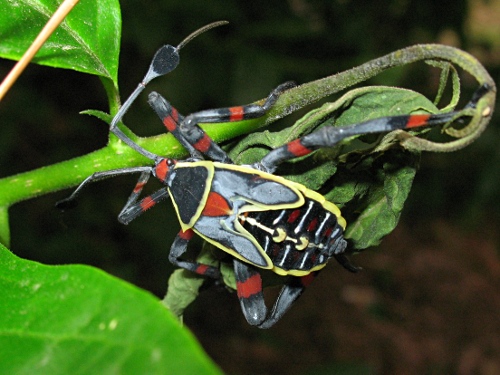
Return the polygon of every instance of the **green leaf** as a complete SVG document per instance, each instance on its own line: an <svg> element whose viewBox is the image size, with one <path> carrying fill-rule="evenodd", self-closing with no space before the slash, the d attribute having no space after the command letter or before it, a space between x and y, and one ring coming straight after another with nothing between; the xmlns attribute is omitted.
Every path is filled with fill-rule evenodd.
<svg viewBox="0 0 500 375"><path fill-rule="evenodd" d="M404 204L409 194L416 171L416 163L418 159L416 155L399 151L393 151L381 155L378 160L369 157L373 171L371 180L365 184L363 194L353 196L353 203L346 214L352 217L345 232L345 238L349 239L352 248L358 250L377 245L383 237L392 232L398 223Z"/></svg>
<svg viewBox="0 0 500 375"><path fill-rule="evenodd" d="M190 333L180 325L176 318L152 295L91 267L78 265L66 266L47 266L17 258L4 247L0 247L0 317L0 359L2 373L9 374L127 374L150 373L173 374L220 374L219 370L213 364Z"/></svg>
<svg viewBox="0 0 500 375"><path fill-rule="evenodd" d="M10 234L9 219L8 206L0 206L0 244L5 243L9 243L10 241Z"/></svg>
<svg viewBox="0 0 500 375"><path fill-rule="evenodd" d="M434 102L437 105L440 101L444 92L451 70L452 78L452 97L450 103L440 111L445 112L449 110L453 110L456 106L460 98L460 78L457 70L451 63L443 61L435 60L429 60L425 62L432 66L436 67L441 68L440 80L440 84Z"/></svg>
<svg viewBox="0 0 500 375"><path fill-rule="evenodd" d="M164 299L163 300L163 304L174 314L178 317L182 317L184 311L197 297L200 289L206 279L205 277L183 269L177 269L170 275L168 282L168 289Z"/></svg>
<svg viewBox="0 0 500 375"><path fill-rule="evenodd" d="M36 55L32 62L49 66L71 69L104 77L110 79L117 88L117 75L121 30L121 14L118 0L86 0L77 4L67 17ZM60 1L48 0L36 0L20 1L0 0L0 7L2 11L0 15L0 57L16 60L20 59L59 5Z"/></svg>

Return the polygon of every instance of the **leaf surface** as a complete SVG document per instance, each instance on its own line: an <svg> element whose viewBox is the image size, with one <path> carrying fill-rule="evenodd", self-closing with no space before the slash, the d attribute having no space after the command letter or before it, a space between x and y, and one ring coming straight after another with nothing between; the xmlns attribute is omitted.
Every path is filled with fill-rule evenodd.
<svg viewBox="0 0 500 375"><path fill-rule="evenodd" d="M47 66L71 69L104 77L110 79L117 88L117 76L121 29L121 16L119 2L115 0L86 0L79 2L34 57L33 62ZM0 0L0 51L0 57L15 60L19 60L57 8L60 2L52 0L28 0L24 1L10 0Z"/></svg>
<svg viewBox="0 0 500 375"><path fill-rule="evenodd" d="M213 364L187 329L183 328L175 317L163 306L159 300L150 294L92 267L79 265L63 266L48 266L17 258L4 247L0 247L0 348L1 372L7 374L127 374L150 373L173 374L220 374L219 369Z"/></svg>

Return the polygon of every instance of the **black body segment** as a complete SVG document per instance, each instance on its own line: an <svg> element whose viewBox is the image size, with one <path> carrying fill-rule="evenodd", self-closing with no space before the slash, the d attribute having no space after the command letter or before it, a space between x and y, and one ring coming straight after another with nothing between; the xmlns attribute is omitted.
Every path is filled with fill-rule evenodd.
<svg viewBox="0 0 500 375"><path fill-rule="evenodd" d="M214 170L212 165L204 162L198 162L196 163L177 163L171 172L166 183L183 229L187 229L193 226L195 222L201 213L210 190L210 186L213 178Z"/></svg>

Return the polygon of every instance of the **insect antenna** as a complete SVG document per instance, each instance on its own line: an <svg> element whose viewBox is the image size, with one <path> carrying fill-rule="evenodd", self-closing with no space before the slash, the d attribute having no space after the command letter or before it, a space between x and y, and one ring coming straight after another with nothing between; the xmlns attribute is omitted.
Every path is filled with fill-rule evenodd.
<svg viewBox="0 0 500 375"><path fill-rule="evenodd" d="M177 46L177 50L179 50L185 46L187 44L193 39L199 35L213 28L223 25L227 24L230 22L222 20L224 21L218 21L214 22L202 27L199 29L193 32L189 35Z"/></svg>
<svg viewBox="0 0 500 375"><path fill-rule="evenodd" d="M156 160L160 157L144 149L138 145L119 129L117 125L122 119L134 101L152 79L166 74L172 71L178 66L180 58L179 54L179 50L197 36L210 29L228 23L227 21L219 21L207 25L195 31L188 36L176 47L169 45L162 46L155 54L150 64L148 71L142 80L120 108L112 120L110 126L110 131L130 147L144 156L152 160Z"/></svg>

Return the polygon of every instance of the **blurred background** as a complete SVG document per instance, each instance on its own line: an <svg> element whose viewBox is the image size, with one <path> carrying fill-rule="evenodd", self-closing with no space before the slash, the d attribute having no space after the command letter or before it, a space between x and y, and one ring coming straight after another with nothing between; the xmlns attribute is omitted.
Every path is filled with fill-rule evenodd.
<svg viewBox="0 0 500 375"><path fill-rule="evenodd" d="M354 276L332 262L286 316L272 329L266 332L248 326L241 313L236 296L222 289L210 288L187 310L184 321L223 370L232 374L500 374L500 169L500 113L498 109L487 131L475 144L452 154L423 154L419 171L398 228L379 245L352 258L365 270ZM174 73L151 84L150 90L160 91L184 114L203 109L246 103L265 97L272 88L287 80L303 83L339 72L400 48L419 43L442 43L459 47L475 55L485 65L496 82L500 82L500 0L457 0L453 2L390 0L383 2L360 0L219 1L215 2L130 0L122 4L123 32L119 76L122 98L126 97L142 78L157 47L166 43L175 45L192 31L215 20L227 20L231 23L202 35L181 51L181 64ZM122 177L94 184L81 195L78 208L61 214L53 205L72 191L68 190L20 203L11 209L12 251L19 256L49 264L83 263L95 266L163 297L171 267L166 256L178 226L169 201L155 208L126 227L115 220L134 184L136 177ZM98 78L67 70L31 65L0 105L0 175L4 177L79 156L104 146L107 141L107 125L94 118L77 114L84 109L108 110L104 91ZM436 73L422 63L384 73L368 83L405 86L433 97L438 84ZM126 122L138 135L152 135L164 131L142 96L126 117ZM467 101L476 84L468 77L463 75L464 97ZM14 63L0 60L0 72L3 77Z"/></svg>

